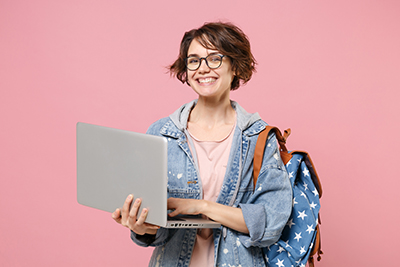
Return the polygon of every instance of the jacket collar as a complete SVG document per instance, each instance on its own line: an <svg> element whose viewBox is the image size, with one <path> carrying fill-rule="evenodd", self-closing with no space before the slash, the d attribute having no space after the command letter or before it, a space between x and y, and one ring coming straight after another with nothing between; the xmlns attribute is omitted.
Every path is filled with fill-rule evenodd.
<svg viewBox="0 0 400 267"><path fill-rule="evenodd" d="M178 138L186 130L187 126L188 119L191 111L196 104L197 100L192 101L183 105L168 117L171 119L162 127L160 133L174 138ZM245 134L249 136L257 134L265 128L266 123L262 121L258 113L249 113L242 108L237 102L231 100L231 106L235 109L237 116L237 127Z"/></svg>

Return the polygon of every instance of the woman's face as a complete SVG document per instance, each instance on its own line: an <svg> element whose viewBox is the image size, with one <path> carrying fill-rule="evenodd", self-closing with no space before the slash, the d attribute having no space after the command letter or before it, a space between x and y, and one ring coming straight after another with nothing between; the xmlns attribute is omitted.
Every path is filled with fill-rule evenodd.
<svg viewBox="0 0 400 267"><path fill-rule="evenodd" d="M229 57L223 57L221 66L215 69L209 68L206 63L205 60L201 60L200 67L196 70L187 70L187 76L188 82L193 89L200 97L211 98L220 98L227 95L229 98L229 93L234 75ZM211 54L216 54L221 55L220 51L208 49L203 46L195 39L191 43L189 47L187 56L196 56L200 58L204 58Z"/></svg>

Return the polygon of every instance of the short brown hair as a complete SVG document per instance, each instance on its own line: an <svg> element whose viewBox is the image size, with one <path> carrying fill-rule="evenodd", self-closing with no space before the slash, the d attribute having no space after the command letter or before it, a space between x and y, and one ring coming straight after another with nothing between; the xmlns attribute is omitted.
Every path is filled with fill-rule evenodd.
<svg viewBox="0 0 400 267"><path fill-rule="evenodd" d="M170 74L177 77L182 83L187 83L187 70L185 62L190 44L195 38L203 46L208 49L217 50L230 59L232 64L232 71L236 74L231 84L231 90L235 90L239 88L240 84L245 84L250 80L255 69L256 62L251 52L249 39L240 28L230 23L214 22L216 23L205 23L202 27L186 32L181 42L179 57L169 68Z"/></svg>

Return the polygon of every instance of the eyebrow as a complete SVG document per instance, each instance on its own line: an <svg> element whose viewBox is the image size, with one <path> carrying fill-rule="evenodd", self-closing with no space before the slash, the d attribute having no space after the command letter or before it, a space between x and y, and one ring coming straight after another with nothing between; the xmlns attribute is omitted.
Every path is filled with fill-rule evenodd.
<svg viewBox="0 0 400 267"><path fill-rule="evenodd" d="M210 55L223 55L219 52L212 52L214 53L209 53L206 57ZM199 57L199 58L201 57L197 54L190 54L186 57L196 56L194 57Z"/></svg>

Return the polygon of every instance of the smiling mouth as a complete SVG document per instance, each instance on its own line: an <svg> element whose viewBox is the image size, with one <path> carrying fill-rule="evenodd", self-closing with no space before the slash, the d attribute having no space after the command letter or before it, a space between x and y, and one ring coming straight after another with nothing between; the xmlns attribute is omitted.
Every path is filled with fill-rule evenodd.
<svg viewBox="0 0 400 267"><path fill-rule="evenodd" d="M198 82L201 84L210 84L216 81L216 78L201 78L197 80L199 81Z"/></svg>

